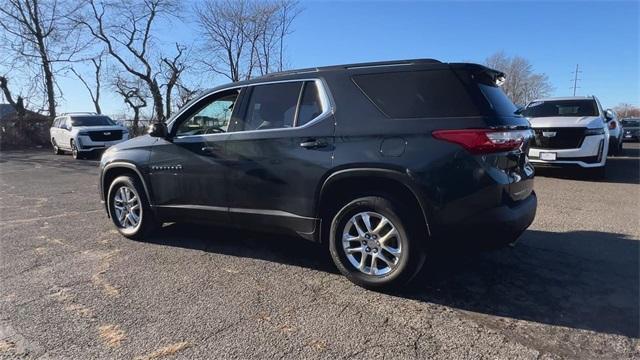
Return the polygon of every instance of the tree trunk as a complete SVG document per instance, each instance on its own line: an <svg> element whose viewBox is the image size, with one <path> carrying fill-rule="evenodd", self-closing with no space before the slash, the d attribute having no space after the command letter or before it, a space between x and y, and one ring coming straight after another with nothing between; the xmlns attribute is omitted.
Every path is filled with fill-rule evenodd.
<svg viewBox="0 0 640 360"><path fill-rule="evenodd" d="M163 98L160 89L156 80L151 80L153 81L148 82L149 87L154 103L155 116L157 122L162 122L165 120L164 117Z"/></svg>
<svg viewBox="0 0 640 360"><path fill-rule="evenodd" d="M55 96L53 75L51 70L50 63L47 59L45 54L43 58L43 68L46 88L47 94L48 108L49 116L55 119L56 115L56 107Z"/></svg>
<svg viewBox="0 0 640 360"><path fill-rule="evenodd" d="M32 16L34 24L35 35L41 59L47 95L49 117L56 118L56 110L54 82L53 75L46 45L44 40L45 36L41 27L38 1L33 1L33 12Z"/></svg>
<svg viewBox="0 0 640 360"><path fill-rule="evenodd" d="M166 112L166 116L168 119L171 115L171 101L173 85L170 83L168 83L167 86L166 94L165 98Z"/></svg>

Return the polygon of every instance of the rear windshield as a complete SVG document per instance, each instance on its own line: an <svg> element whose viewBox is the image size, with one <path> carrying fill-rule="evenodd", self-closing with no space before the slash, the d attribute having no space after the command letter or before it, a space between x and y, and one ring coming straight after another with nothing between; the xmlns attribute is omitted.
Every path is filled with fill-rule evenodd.
<svg viewBox="0 0 640 360"><path fill-rule="evenodd" d="M598 110L596 102L593 100L551 100L549 101L539 101L530 103L522 113L523 116L532 118L539 117L573 117L594 116L598 116Z"/></svg>
<svg viewBox="0 0 640 360"><path fill-rule="evenodd" d="M490 85L482 83L478 83L478 86L491 107L495 112L497 114L503 116L514 116L517 108L500 87L494 85Z"/></svg>
<svg viewBox="0 0 640 360"><path fill-rule="evenodd" d="M105 126L116 125L109 117L103 116L85 116L81 117L72 117L72 126Z"/></svg>
<svg viewBox="0 0 640 360"><path fill-rule="evenodd" d="M625 119L627 120L622 120L622 124L623 126L632 127L640 127L640 119Z"/></svg>
<svg viewBox="0 0 640 360"><path fill-rule="evenodd" d="M424 71L394 72L358 75L354 76L353 80L362 91L383 113L392 118L418 118L479 116L479 110L462 82L456 76L451 70L425 70Z"/></svg>

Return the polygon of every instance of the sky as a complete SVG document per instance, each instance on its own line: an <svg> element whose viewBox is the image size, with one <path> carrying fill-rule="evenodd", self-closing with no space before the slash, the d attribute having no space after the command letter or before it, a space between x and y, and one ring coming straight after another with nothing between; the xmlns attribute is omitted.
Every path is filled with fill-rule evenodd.
<svg viewBox="0 0 640 360"><path fill-rule="evenodd" d="M286 40L286 56L291 68L299 68L358 62L419 58L433 58L446 62L482 62L494 52L503 51L510 56L522 56L530 61L535 71L547 74L554 88L553 96L568 96L572 94L572 78L577 63L580 67L577 95L597 95L604 107L612 107L620 103L640 104L639 56L640 38L640 1L610 2L581 1L563 2L556 1L534 2L512 1L487 2L483 1L416 2L400 1L301 1L303 10L292 25L293 32ZM76 79L59 79L65 98L61 105L61 111L92 111L92 104L85 90ZM198 41L194 23L187 20L187 24L174 24L168 29L161 29L162 39L168 43L177 40L190 45ZM107 94L102 105L105 114L123 113L126 109L120 98ZM226 83L222 78L204 78L202 86L206 88Z"/></svg>

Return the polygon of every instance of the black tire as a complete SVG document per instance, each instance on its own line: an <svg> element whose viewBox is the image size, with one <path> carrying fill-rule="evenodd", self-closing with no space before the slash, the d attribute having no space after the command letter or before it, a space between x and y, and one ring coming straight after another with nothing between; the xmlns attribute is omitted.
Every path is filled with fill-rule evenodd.
<svg viewBox="0 0 640 360"><path fill-rule="evenodd" d="M426 233L421 229L420 222L411 211L399 202L387 197L373 196L367 196L353 200L339 210L333 217L329 234L329 250L332 258L339 271L355 284L373 290L379 290L395 288L409 283L421 269L426 256ZM375 248L377 256L383 255L387 258L391 257L395 262L394 267L388 266L391 270L386 274L378 275L366 274L351 263L343 246L343 233L353 217L363 212L371 212L382 216L392 223L399 236L392 240L398 242L397 248L401 249L401 254L397 258L384 250L384 246L379 245L379 249ZM368 261L373 265L372 261L373 251L367 255L362 252ZM356 240L356 245L361 240ZM357 255L352 255L353 260ZM362 254L359 259L362 261Z"/></svg>
<svg viewBox="0 0 640 360"><path fill-rule="evenodd" d="M107 196L109 214L112 221L120 233L125 237L138 240L142 239L154 230L158 228L159 224L149 205L149 203L143 188L138 178L127 175L123 175L115 179L111 182ZM132 191L137 198L140 206L139 219L137 226L127 227L123 226L119 221L116 211L115 200L116 196L122 187L125 187Z"/></svg>
<svg viewBox="0 0 640 360"><path fill-rule="evenodd" d="M51 141L53 149L54 154L57 155L61 155L63 153L62 151L57 144L54 138L52 138Z"/></svg>
<svg viewBox="0 0 640 360"><path fill-rule="evenodd" d="M618 145L616 151L616 156L620 156L623 155L623 143L622 138L618 143Z"/></svg>
<svg viewBox="0 0 640 360"><path fill-rule="evenodd" d="M84 158L80 151L78 149L74 141L75 140L71 140L70 144L72 152L72 155L74 159L82 159Z"/></svg>

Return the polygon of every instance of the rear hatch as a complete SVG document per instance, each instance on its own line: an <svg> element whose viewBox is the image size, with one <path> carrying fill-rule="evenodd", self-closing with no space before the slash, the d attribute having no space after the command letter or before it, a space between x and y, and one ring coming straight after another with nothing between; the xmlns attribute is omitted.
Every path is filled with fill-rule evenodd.
<svg viewBox="0 0 640 360"><path fill-rule="evenodd" d="M470 64L439 64L417 65L411 68L397 67L377 69L372 73L370 69L353 69L353 81L377 108L390 119L403 119L405 126L396 129L411 128L418 132L430 132L434 138L454 143L463 147L476 158L479 164L485 168L485 173L492 177L507 194L506 199L514 201L525 199L531 194L533 186L533 169L528 162L527 155L532 134L528 120L515 113L516 108L496 83L504 74L480 65ZM362 128L357 132L362 135Z"/></svg>
<svg viewBox="0 0 640 360"><path fill-rule="evenodd" d="M508 187L509 198L513 201L525 199L533 192L534 167L529 163L527 155L533 139L533 133L526 118L516 114L517 108L500 87L506 78L504 73L475 64L452 64L452 67L460 78L467 86L472 95L476 100L478 106L486 117L488 125L491 129L504 132L508 138L522 137L518 145L506 151L485 155L494 158L494 166L505 172L511 181Z"/></svg>

